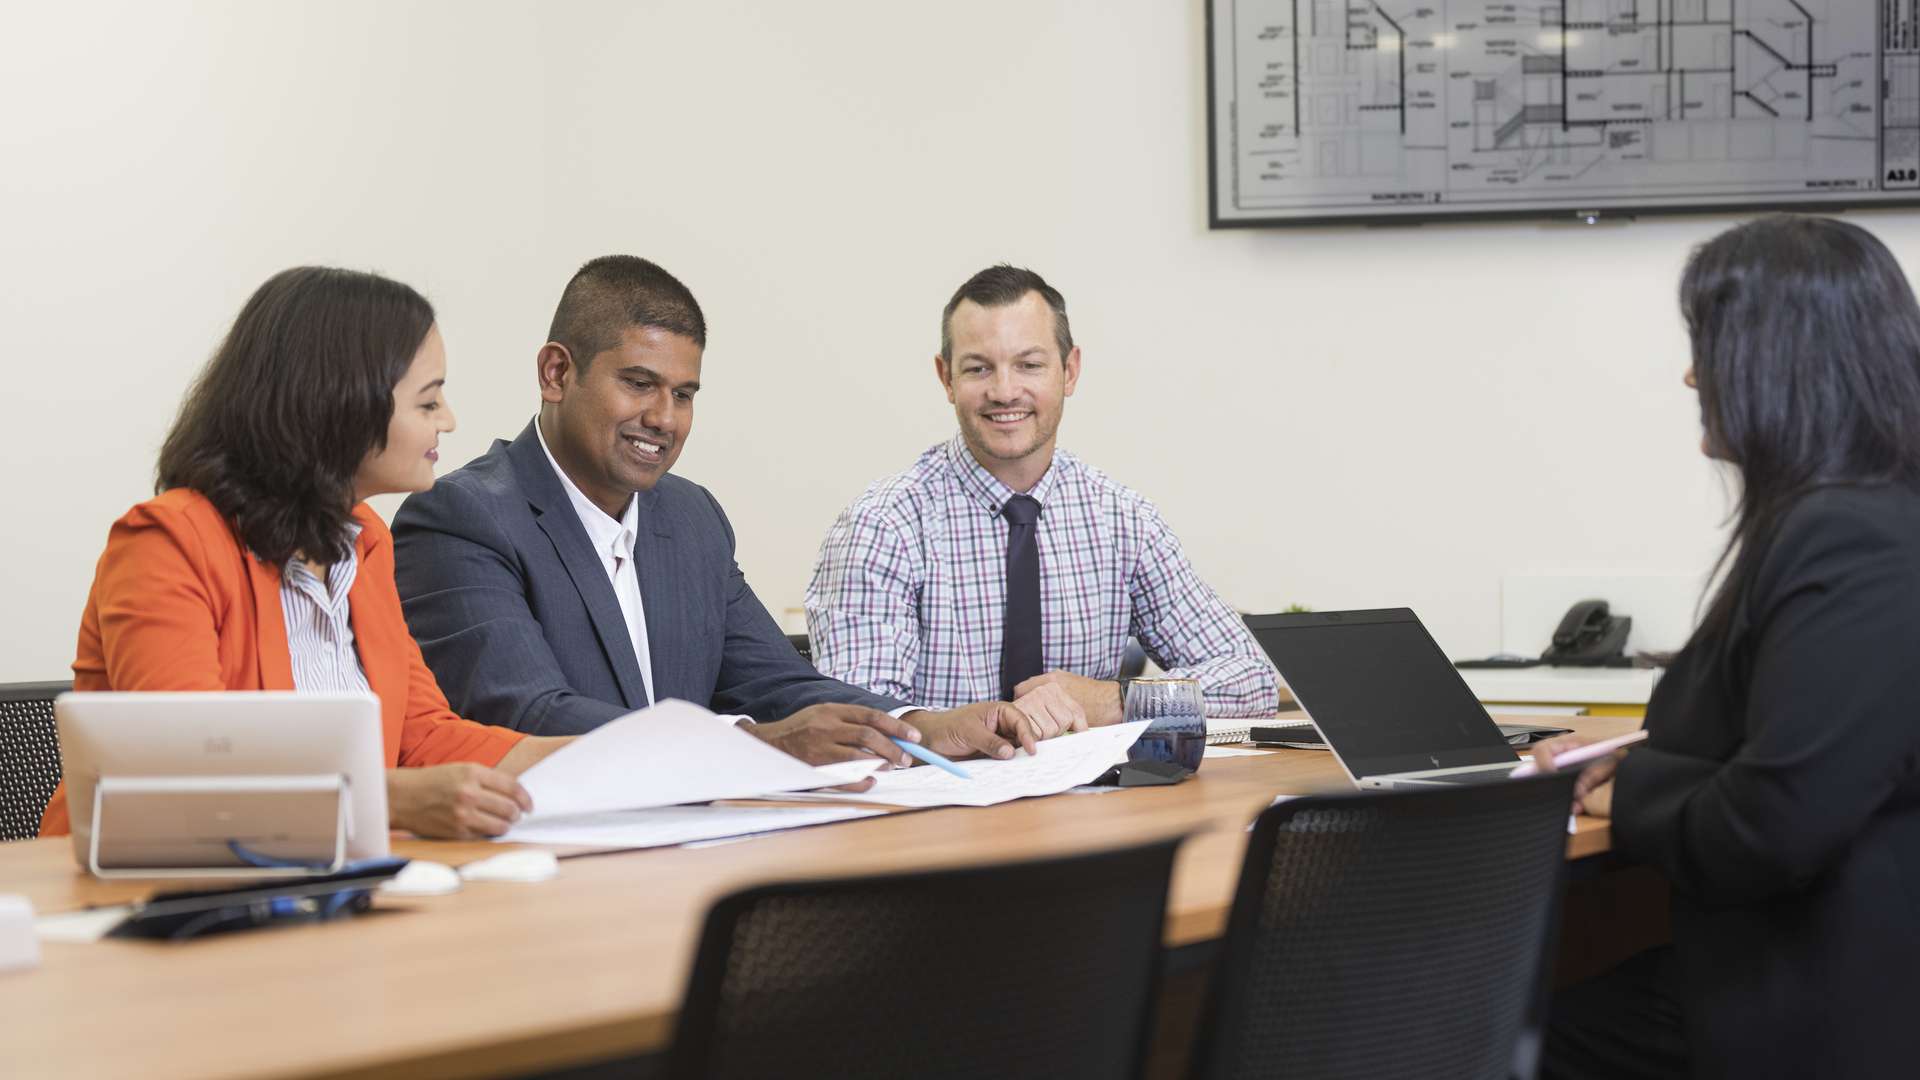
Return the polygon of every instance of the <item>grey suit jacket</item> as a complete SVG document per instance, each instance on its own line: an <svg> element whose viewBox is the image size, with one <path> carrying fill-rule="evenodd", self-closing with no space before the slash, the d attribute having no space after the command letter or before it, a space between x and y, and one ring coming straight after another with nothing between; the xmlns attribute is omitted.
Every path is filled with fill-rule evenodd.
<svg viewBox="0 0 1920 1080"><path fill-rule="evenodd" d="M443 691L459 715L537 735L578 735L650 702L613 586L531 424L511 443L497 440L486 454L407 499L393 521L397 581L407 621ZM640 499L634 557L648 633L655 699L678 698L770 722L819 702L845 702L887 710L904 705L823 676L798 655L746 582L734 559L735 536L720 506L704 488L669 474Z"/></svg>

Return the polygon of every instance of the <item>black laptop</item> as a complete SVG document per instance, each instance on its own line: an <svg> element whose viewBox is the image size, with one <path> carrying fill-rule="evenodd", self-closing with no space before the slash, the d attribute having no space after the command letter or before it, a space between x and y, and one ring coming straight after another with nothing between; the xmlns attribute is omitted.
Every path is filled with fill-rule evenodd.
<svg viewBox="0 0 1920 1080"><path fill-rule="evenodd" d="M1435 641L1409 608L1247 616L1247 624L1328 746L1356 786L1380 788L1487 782L1506 778L1519 763L1518 755Z"/></svg>

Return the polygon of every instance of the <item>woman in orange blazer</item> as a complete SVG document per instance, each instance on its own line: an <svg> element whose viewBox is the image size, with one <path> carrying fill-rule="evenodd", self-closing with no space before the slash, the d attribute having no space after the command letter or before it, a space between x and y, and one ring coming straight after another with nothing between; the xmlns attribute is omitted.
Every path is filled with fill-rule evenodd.
<svg viewBox="0 0 1920 1080"><path fill-rule="evenodd" d="M298 268L274 276L255 293L186 399L160 454L156 497L133 508L113 525L85 610L74 667L76 691L296 690L298 666L310 683L352 678L353 663L382 706L391 824L424 836L458 838L499 835L532 805L515 776L568 740L531 737L455 717L407 629L394 581L392 540L386 526L362 501L373 495L430 488L438 437L455 426L444 396L446 357L430 304L412 288L377 276L336 269ZM329 653L319 637L302 632L304 666L297 664L283 611L282 576L302 565L329 597L343 559L355 561L346 603L354 654ZM64 786L42 816L42 836L70 831Z"/></svg>

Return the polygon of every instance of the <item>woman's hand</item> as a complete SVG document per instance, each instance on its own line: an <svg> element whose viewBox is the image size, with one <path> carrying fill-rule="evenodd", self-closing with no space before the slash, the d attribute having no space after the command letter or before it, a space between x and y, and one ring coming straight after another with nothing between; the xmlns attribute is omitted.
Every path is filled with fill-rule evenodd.
<svg viewBox="0 0 1920 1080"><path fill-rule="evenodd" d="M1613 784L1610 779L1581 794L1578 784L1576 788L1576 807L1583 807L1583 812L1591 816L1601 818L1610 818ZM1585 773L1581 782L1585 783Z"/></svg>
<svg viewBox="0 0 1920 1080"><path fill-rule="evenodd" d="M483 839L504 834L516 820L532 809L532 799L513 776L505 771L471 763L458 763L436 766L387 769L387 792L391 826L410 831L423 838L465 840Z"/></svg>
<svg viewBox="0 0 1920 1080"><path fill-rule="evenodd" d="M510 776L517 777L544 758L573 741L576 736L530 736L521 740L503 756L497 766L498 770L506 773Z"/></svg>
<svg viewBox="0 0 1920 1080"><path fill-rule="evenodd" d="M1626 753L1624 749L1589 763L1577 777L1574 792L1573 811L1597 817L1610 817L1613 779L1619 763ZM1532 749L1534 761L1542 773L1556 771L1554 757L1590 743L1601 741L1597 736L1565 735L1536 744Z"/></svg>

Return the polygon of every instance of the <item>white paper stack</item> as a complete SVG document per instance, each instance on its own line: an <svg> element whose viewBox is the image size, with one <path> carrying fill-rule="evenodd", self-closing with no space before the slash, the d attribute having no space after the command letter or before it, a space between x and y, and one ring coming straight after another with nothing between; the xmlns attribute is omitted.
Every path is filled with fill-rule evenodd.
<svg viewBox="0 0 1920 1080"><path fill-rule="evenodd" d="M743 836L884 814L879 810L825 804L815 807L678 806L602 812L518 823L504 839L513 842L610 848L648 848Z"/></svg>
<svg viewBox="0 0 1920 1080"><path fill-rule="evenodd" d="M528 769L519 779L534 801L534 811L501 838L505 842L592 843L596 840L554 840L549 827L558 822L573 828L596 824L584 818L597 814L786 793L857 781L880 766L880 760L839 763L829 769L816 769L736 728L698 705L670 700L620 718L582 736ZM528 841L539 830L547 830L541 841Z"/></svg>
<svg viewBox="0 0 1920 1080"><path fill-rule="evenodd" d="M1037 754L1029 756L1022 750L1009 760L969 759L955 763L970 774L966 780L929 765L876 773L874 786L865 793L824 792L802 797L911 807L988 806L1020 798L1056 794L1090 782L1115 765L1127 760L1128 750L1149 724L1148 720L1090 729L1040 742Z"/></svg>

